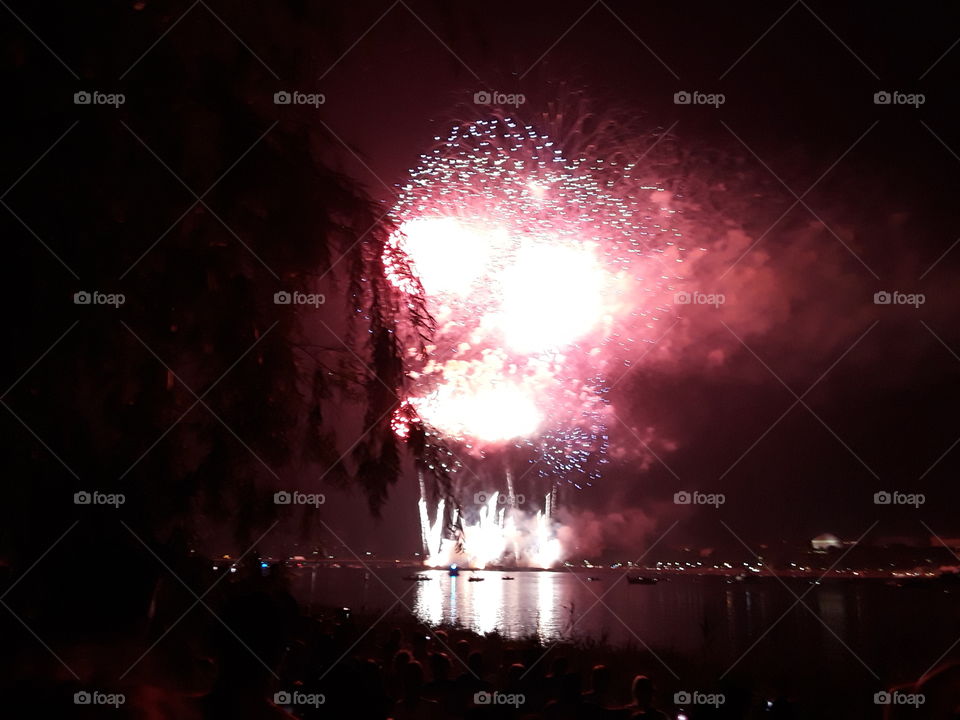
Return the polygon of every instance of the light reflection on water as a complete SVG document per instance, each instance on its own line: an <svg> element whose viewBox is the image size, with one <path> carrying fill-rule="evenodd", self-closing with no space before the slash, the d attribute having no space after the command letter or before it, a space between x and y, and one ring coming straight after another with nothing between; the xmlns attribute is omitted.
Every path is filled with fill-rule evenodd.
<svg viewBox="0 0 960 720"><path fill-rule="evenodd" d="M960 634L960 595L935 590L887 588L882 582L826 583L812 587L805 580L790 581L790 586L770 578L751 584L730 584L722 578L675 577L653 586L629 585L621 572L593 570L600 580L588 583L585 575L564 570L538 572L512 571L510 581L501 570L475 573L483 582L469 582L469 570L451 578L445 570L420 571L430 579L416 583L403 578L412 571L396 568L378 570L317 568L293 574L294 590L307 607L348 606L363 614L381 614L393 605L403 612L405 607L426 625L458 625L479 633L497 632L509 639L535 635L545 642L570 638L598 640L614 644L630 643L695 657L707 654L718 662L731 663L749 650L749 658L773 663L796 656L861 667L853 651L868 663L886 657L888 647L898 647L898 660L921 673L942 650L936 639ZM796 598L802 594L807 608L796 606Z"/></svg>
<svg viewBox="0 0 960 720"><path fill-rule="evenodd" d="M553 573L537 573L537 600L538 598L537 611L538 622L537 627L537 634L542 638L553 638L559 636L560 632L556 622L557 612L557 599L559 595L555 586L557 576Z"/></svg>
<svg viewBox="0 0 960 720"><path fill-rule="evenodd" d="M508 573L488 571L476 577L484 577L483 581L471 582L467 573L452 578L446 571L435 570L422 572L431 579L416 583L411 610L420 620L431 625L449 624L465 626L481 634L497 631L512 637L530 634L535 630L542 637L551 637L557 634L555 608L557 573L517 573L525 577L518 583L521 578L516 576L514 580L504 580ZM531 581L536 586L536 606L524 605L519 588Z"/></svg>

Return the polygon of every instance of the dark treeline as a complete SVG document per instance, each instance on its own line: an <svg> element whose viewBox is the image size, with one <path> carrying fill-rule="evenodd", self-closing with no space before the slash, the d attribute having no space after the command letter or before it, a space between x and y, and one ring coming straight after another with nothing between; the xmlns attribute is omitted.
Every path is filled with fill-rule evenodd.
<svg viewBox="0 0 960 720"><path fill-rule="evenodd" d="M34 574L23 579L6 601L49 642L126 629L143 619L158 577L167 573L139 540L176 568L212 527L223 528L237 546L249 547L278 516L271 494L280 487L317 491L325 483L356 486L376 514L400 471L400 449L389 425L403 376L398 328L428 328L416 299L398 302L384 276L381 257L388 230L383 207L338 169L337 156L348 151L301 107L274 105L274 92L306 86L338 44L317 45L335 24L327 9L293 2L248 7L225 27L211 9L187 4L112 2L89 6L58 1L16 10L42 43L8 12L0 36L6 104L2 308L5 332L3 431L10 443L2 461L6 492L0 523L0 554L11 579L17 579L66 532ZM267 22L277 43L258 55L233 36ZM75 492L123 493L123 508L76 506ZM35 639L8 614L3 621L10 654ZM321 307L276 304L275 292L325 293ZM78 104L75 93L123 95L123 102ZM76 303L75 293L99 293L120 306Z"/></svg>

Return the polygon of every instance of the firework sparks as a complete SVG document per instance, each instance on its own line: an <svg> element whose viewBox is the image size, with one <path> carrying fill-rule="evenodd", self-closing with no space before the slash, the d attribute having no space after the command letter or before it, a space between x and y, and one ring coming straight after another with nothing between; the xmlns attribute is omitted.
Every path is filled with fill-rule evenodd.
<svg viewBox="0 0 960 720"><path fill-rule="evenodd" d="M545 498L544 508L531 516L513 507L504 507L504 498L500 493L495 493L481 505L475 519L465 521L455 508L452 521L460 530L457 538L444 538L442 529L444 518L445 502L440 500L433 522L430 521L426 500L420 499L421 524L423 529L427 554L425 564L430 567L445 567L453 565L482 569L509 557L515 563L526 563L544 569L552 567L561 559L562 549L555 531L555 523L549 512L549 495Z"/></svg>
<svg viewBox="0 0 960 720"><path fill-rule="evenodd" d="M397 228L383 257L389 279L403 292L424 291L427 307L437 322L437 332L424 363L410 372L411 390L393 425L399 436L407 437L411 422L422 423L426 435L458 443L469 456L483 459L510 446L527 449L542 476L585 484L598 477L607 443L605 372L612 362L628 362L634 347L645 338L663 303L663 292L674 278L666 272L667 261L683 259L674 242L676 235L648 195L646 206L630 194L620 198L610 186L608 166L593 172L603 159L565 159L553 141L512 120L491 120L456 128L427 155L402 191L393 215ZM477 522L464 526L462 541L472 550L471 563L486 565L506 553L521 518L492 506L481 509ZM538 540L523 555L539 565L559 557L547 513L540 513L530 534ZM444 553L433 542L427 553L439 558Z"/></svg>

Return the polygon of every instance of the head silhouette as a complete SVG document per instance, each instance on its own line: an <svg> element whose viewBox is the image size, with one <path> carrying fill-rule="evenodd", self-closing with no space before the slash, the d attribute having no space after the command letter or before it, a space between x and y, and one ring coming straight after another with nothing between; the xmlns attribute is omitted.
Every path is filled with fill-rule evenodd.
<svg viewBox="0 0 960 720"><path fill-rule="evenodd" d="M632 685L632 694L637 705L643 708L649 708L652 702L654 689L652 681L646 675L636 675L633 680Z"/></svg>

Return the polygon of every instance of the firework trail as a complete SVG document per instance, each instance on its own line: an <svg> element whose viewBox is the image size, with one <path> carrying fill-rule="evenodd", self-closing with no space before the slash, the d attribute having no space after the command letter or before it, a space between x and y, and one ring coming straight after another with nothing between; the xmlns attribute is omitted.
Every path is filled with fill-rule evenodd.
<svg viewBox="0 0 960 720"><path fill-rule="evenodd" d="M409 372L411 391L392 421L398 436L408 437L415 426L429 444L457 448L435 453L436 471L455 476L466 464L475 478L493 467L506 468L507 494L494 496L500 507L481 502L475 518L453 517L471 561L479 566L495 561L509 551L542 565L557 558L548 507L556 503L554 484L563 480L579 487L597 479L606 460L608 407L606 378L612 367L630 363L644 343L652 341L656 319L669 310L668 298L684 255L672 210L656 207L661 188L629 182L630 194L619 193L611 177L630 178L633 166L605 167L603 158L566 159L554 141L507 117L457 126L425 156L402 190L392 215L397 226L383 257L389 280L403 293L423 293L438 329L426 349L426 359ZM531 515L517 513L515 468L525 466L550 483L542 511L529 522ZM424 499L420 510L427 553L437 556L434 527L443 514L430 524Z"/></svg>

